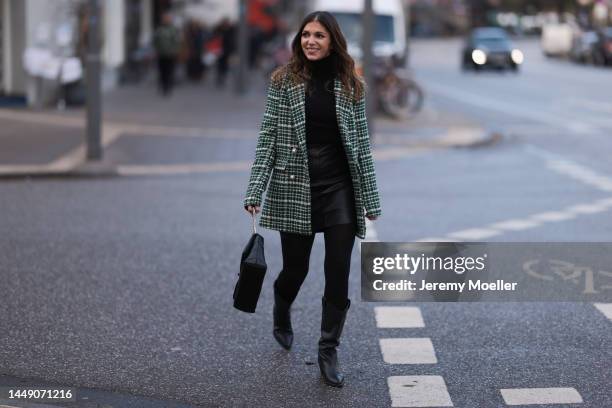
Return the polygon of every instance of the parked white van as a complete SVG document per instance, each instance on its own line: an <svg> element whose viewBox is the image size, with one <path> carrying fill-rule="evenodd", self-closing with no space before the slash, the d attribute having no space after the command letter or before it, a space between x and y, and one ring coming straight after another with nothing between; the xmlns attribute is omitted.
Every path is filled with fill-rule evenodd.
<svg viewBox="0 0 612 408"><path fill-rule="evenodd" d="M564 24L554 23L556 24L547 24L542 27L541 46L543 51L546 56L568 56L571 50L574 36L574 31L571 25L566 23Z"/></svg>
<svg viewBox="0 0 612 408"><path fill-rule="evenodd" d="M401 0L373 0L373 11L375 16L373 52L375 56L384 57L396 56L401 61L405 61L406 51L406 23L403 6ZM314 0L309 11L326 11L331 13L338 21L347 40L349 52L354 59L360 60L362 55L361 46L363 35L363 25L362 21L364 6L364 0Z"/></svg>

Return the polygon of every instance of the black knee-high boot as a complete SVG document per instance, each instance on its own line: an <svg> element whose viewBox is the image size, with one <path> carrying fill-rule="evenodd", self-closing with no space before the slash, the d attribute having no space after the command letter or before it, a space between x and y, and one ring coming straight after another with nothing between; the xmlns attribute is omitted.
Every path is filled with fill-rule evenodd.
<svg viewBox="0 0 612 408"><path fill-rule="evenodd" d="M338 309L336 306L322 298L322 308L321 337L319 341L318 356L319 367L324 380L326 384L337 387L342 387L344 382L344 376L338 372L337 352L335 348L339 345L339 341L344 325L347 312L350 306L350 301L349 299L344 310Z"/></svg>
<svg viewBox="0 0 612 408"><path fill-rule="evenodd" d="M288 350L290 349L293 341L293 332L291 323L290 310L291 304L281 297L277 289L276 280L274 286L274 300L273 317L274 325L273 334L278 343L284 348Z"/></svg>

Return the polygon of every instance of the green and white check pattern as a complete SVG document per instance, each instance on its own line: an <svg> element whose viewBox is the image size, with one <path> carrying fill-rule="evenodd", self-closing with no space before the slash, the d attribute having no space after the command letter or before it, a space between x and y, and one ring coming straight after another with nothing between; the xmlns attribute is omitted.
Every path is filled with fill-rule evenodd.
<svg viewBox="0 0 612 408"><path fill-rule="evenodd" d="M286 80L284 84L270 85L265 110L245 199L244 205L260 206L263 192L268 187L260 220L260 226L275 230L301 234L312 234L311 219L311 199L305 129L305 84L289 85ZM357 218L357 237L364 239L366 230L365 215L381 216L381 210L374 165L371 153L365 108L365 96L354 103L351 96L342 91L342 83L336 78L335 83L336 110L342 141L349 165L355 198Z"/></svg>

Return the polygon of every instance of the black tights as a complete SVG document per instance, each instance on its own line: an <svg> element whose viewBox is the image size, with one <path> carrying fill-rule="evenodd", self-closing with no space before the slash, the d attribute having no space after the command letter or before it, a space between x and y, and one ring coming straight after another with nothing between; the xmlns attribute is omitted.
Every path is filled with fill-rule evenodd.
<svg viewBox="0 0 612 408"><path fill-rule="evenodd" d="M348 285L351 256L355 238L355 224L342 224L328 227L323 231L325 243L325 258L324 262L325 282L324 298L342 310L346 307L348 297ZM308 272L310 255L315 235L303 235L291 233L280 232L282 249L283 268L279 274L275 284L280 296L290 303L294 301L303 282Z"/></svg>

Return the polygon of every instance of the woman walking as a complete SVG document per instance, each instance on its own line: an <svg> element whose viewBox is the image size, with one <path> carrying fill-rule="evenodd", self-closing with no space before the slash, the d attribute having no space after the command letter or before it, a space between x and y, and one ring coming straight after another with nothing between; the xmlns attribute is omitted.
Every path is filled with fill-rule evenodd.
<svg viewBox="0 0 612 408"><path fill-rule="evenodd" d="M260 211L261 197L271 177L260 221L260 226L280 231L283 267L274 284L273 335L282 347L289 350L293 341L290 308L308 272L310 255L316 232L323 232L325 244L324 274L325 286L322 302L321 335L318 346L318 361L322 377L328 385L339 387L343 386L343 376L338 371L336 351L350 304L348 289L351 256L355 237L365 238L365 217L374 221L381 213L365 113L365 84L356 76L354 62L347 52L346 41L335 18L327 12L313 12L305 18L292 42L292 59L273 73L244 205L253 216Z"/></svg>

